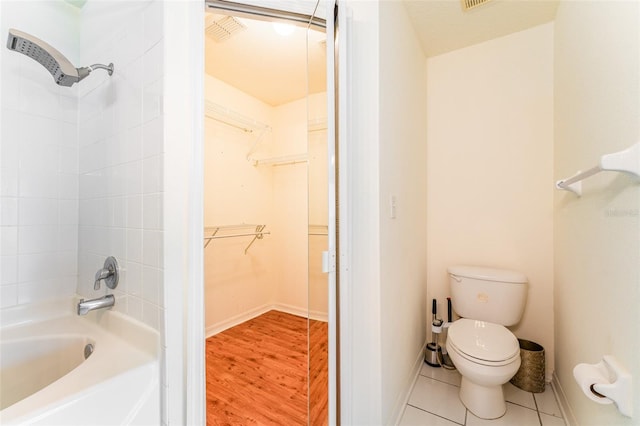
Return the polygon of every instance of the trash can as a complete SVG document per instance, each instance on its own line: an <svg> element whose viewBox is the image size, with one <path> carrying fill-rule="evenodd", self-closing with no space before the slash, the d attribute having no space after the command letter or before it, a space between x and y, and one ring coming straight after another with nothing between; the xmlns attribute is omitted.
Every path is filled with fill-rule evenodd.
<svg viewBox="0 0 640 426"><path fill-rule="evenodd" d="M518 339L520 348L521 361L521 365L515 376L509 381L515 386L527 392L540 393L545 391L545 359L544 348L537 343L522 339Z"/></svg>

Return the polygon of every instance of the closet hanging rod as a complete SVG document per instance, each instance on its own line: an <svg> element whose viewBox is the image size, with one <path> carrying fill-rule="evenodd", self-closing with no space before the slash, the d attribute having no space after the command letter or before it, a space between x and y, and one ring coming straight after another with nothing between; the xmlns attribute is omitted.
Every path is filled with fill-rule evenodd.
<svg viewBox="0 0 640 426"><path fill-rule="evenodd" d="M259 238L264 235L270 235L270 231L265 231L267 232L261 232L245 233L241 234L221 235L213 235L208 237L204 237L205 240L207 240L229 238L248 236L258 236Z"/></svg>
<svg viewBox="0 0 640 426"><path fill-rule="evenodd" d="M270 235L270 231L264 231L267 225L260 225L241 224L237 225L229 225L223 226L205 227L205 232L211 232L211 235L203 237L205 241L204 248L206 248L212 240L216 239L240 237L253 236L253 238L244 251L245 256L251 246L252 246L256 239L263 239L264 235ZM253 232L246 232L218 235L219 230L240 229L242 228L252 228L256 230Z"/></svg>
<svg viewBox="0 0 640 426"><path fill-rule="evenodd" d="M583 172L579 172L572 177L557 181L555 185L557 189L571 191L579 197L582 195L582 180L594 175L602 171L615 171L628 173L640 179L640 142L638 142L625 150L614 153L603 155L600 160L598 165Z"/></svg>
<svg viewBox="0 0 640 426"><path fill-rule="evenodd" d="M259 159L253 159L253 166L264 166L268 165L275 166L289 165L301 163L304 163L308 161L308 156L307 153L297 154L274 157Z"/></svg>
<svg viewBox="0 0 640 426"><path fill-rule="evenodd" d="M205 226L204 228L205 232L210 231L220 230L237 229L243 228L258 229L256 228L264 225L254 224L234 224L232 225L210 226Z"/></svg>

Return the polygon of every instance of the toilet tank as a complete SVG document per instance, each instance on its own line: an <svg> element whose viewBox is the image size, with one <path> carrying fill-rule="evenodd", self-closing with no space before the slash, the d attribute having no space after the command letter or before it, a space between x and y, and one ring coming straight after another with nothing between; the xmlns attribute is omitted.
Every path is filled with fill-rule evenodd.
<svg viewBox="0 0 640 426"><path fill-rule="evenodd" d="M517 324L520 320L524 311L527 292L527 279L525 275L519 272L507 270L472 266L456 266L448 268L453 310L461 317L478 320L509 326Z"/></svg>

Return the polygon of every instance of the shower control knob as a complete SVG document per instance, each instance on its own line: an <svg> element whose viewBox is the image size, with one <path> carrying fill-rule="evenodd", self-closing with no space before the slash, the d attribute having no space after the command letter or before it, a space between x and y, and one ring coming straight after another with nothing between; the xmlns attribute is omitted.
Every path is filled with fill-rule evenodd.
<svg viewBox="0 0 640 426"><path fill-rule="evenodd" d="M108 288L112 289L116 289L119 279L119 268L117 260L112 256L110 256L105 260L103 268L97 271L95 277L94 290L98 290L100 287L100 281L104 280L104 281Z"/></svg>

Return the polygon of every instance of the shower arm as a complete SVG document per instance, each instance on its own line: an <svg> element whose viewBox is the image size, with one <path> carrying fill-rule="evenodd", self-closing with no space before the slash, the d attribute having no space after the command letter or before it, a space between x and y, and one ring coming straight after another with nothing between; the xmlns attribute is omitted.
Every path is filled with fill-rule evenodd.
<svg viewBox="0 0 640 426"><path fill-rule="evenodd" d="M110 65L96 64L94 64L88 67L90 70L91 71L98 69L102 69L107 70L109 76L113 75L114 67L113 63L108 64Z"/></svg>
<svg viewBox="0 0 640 426"><path fill-rule="evenodd" d="M98 64L94 64L90 66L77 68L76 69L78 75L77 80L78 82L82 80L88 76L91 72L97 69L103 69L107 71L109 76L113 75L114 67L113 62L108 65Z"/></svg>
<svg viewBox="0 0 640 426"><path fill-rule="evenodd" d="M90 66L84 67L76 68L78 75L78 81L80 81L88 76L92 72L97 69L103 69L107 71L109 76L113 75L114 67L113 63L110 63L108 66L103 64L94 64Z"/></svg>

